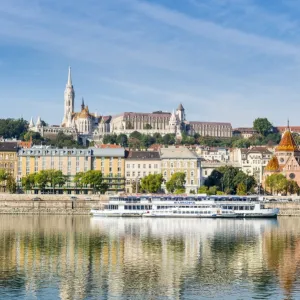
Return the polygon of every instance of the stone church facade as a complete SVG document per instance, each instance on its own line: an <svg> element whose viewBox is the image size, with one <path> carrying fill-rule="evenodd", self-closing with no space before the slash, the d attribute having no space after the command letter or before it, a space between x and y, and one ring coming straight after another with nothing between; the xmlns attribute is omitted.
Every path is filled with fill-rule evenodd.
<svg viewBox="0 0 300 300"><path fill-rule="evenodd" d="M72 81L71 68L69 68L67 84L64 93L64 112L61 125L57 126L44 126L39 116L35 125L32 118L29 125L30 131L39 132L42 136L49 137L55 135L60 131L75 138L80 138L85 142L88 140L101 141L104 135L109 134L124 134L128 135L134 131L138 131L142 133L153 135L155 133L159 133L162 135L169 134L175 134L179 140L183 131L190 135L197 133L203 136L220 137L232 137L232 128L230 123L206 122L187 122L184 108L181 103L176 110L171 113L168 112L156 111L152 113L126 112L113 116L103 116L90 112L89 107L84 102L82 98L81 110L75 113L75 92Z"/></svg>

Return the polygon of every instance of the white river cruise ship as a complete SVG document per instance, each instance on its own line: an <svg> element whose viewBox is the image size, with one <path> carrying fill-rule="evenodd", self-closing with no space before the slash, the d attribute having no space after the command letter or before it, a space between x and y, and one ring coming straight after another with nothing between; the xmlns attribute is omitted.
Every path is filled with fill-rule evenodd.
<svg viewBox="0 0 300 300"><path fill-rule="evenodd" d="M117 217L177 217L186 218L190 217L199 218L230 218L241 217L245 218L266 217L277 217L279 210L278 208L273 209L265 208L263 203L259 201L257 196L217 196L195 195L179 195L157 194L146 194L127 195L122 195L110 196L109 201L105 206L103 210L91 210L92 216Z"/></svg>

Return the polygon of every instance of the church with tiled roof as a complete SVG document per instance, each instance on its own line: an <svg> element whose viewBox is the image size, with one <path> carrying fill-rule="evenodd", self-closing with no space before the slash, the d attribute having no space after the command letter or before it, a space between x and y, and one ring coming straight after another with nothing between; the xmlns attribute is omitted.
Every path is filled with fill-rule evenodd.
<svg viewBox="0 0 300 300"><path fill-rule="evenodd" d="M105 134L126 134L128 137L132 132L137 131L144 134L151 135L158 133L163 136L167 134L175 134L176 138L180 139L183 132L189 135L193 135L197 133L203 136L220 137L224 138L232 136L232 127L230 123L218 122L209 122L187 121L184 106L180 103L176 110L172 112L156 111L151 113L135 112L125 112L112 116L101 116L96 113L91 113L88 106L82 101L81 110L75 113L75 92L72 81L71 70L69 66L68 78L64 94L64 111L62 123L58 126L47 126L42 123L39 116L36 125L31 118L29 126L30 131L38 132L43 136L59 134L57 132L62 132L68 135L72 135L76 138L81 138L84 142L88 140L101 141Z"/></svg>
<svg viewBox="0 0 300 300"><path fill-rule="evenodd" d="M290 130L289 125L283 135L279 144L275 149L274 156L270 160L264 170L264 181L270 175L276 173L281 173L286 176L287 179L291 179L297 181L298 185L300 185L300 152L299 147L296 143L294 138Z"/></svg>

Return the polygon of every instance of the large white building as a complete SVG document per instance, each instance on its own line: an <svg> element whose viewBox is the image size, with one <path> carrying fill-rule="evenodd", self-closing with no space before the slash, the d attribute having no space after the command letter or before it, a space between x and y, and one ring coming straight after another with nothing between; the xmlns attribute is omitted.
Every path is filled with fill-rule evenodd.
<svg viewBox="0 0 300 300"><path fill-rule="evenodd" d="M99 141L107 134L129 134L135 131L151 135L158 132L162 135L169 134L175 134L177 138L181 138L181 133L184 132L191 135L197 133L203 136L222 137L232 137L232 128L230 123L208 122L203 122L187 121L184 108L181 103L176 110L173 110L173 113L168 112L156 111L152 113L130 112L126 112L113 116L102 116L97 114L97 112L92 113L82 98L81 110L75 113L75 92L72 81L71 68L69 67L68 79L64 93L64 112L61 125L57 126L45 126L42 122L39 116L35 125L32 118L29 125L30 131L38 132L43 136L50 137L61 131L66 134L71 135L75 138L81 138L84 143L88 140L94 140Z"/></svg>

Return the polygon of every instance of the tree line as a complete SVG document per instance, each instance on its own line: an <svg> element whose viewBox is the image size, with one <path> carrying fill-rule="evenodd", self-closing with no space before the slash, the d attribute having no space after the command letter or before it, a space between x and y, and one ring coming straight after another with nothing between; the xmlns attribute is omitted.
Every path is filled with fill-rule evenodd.
<svg viewBox="0 0 300 300"><path fill-rule="evenodd" d="M284 175L279 173L275 173L275 174L270 175L266 178L265 183L265 187L268 192L273 195L274 194L279 194L287 195L298 194L300 190L298 185L297 182L291 179L287 179Z"/></svg>
<svg viewBox="0 0 300 300"><path fill-rule="evenodd" d="M64 187L66 183L70 182L69 177L65 175L59 170L43 170L36 173L32 173L25 176L21 179L22 185L23 190L33 190L36 186L43 192L47 189L52 188L54 194L56 188L60 188ZM109 188L108 184L103 176L101 171L95 170L90 170L86 172L80 172L76 174L71 182L73 182L75 187L77 187L81 190L86 187L90 187L93 191L93 193L99 193L104 194Z"/></svg>
<svg viewBox="0 0 300 300"><path fill-rule="evenodd" d="M238 168L230 166L222 166L212 171L205 181L203 186L199 188L198 193L204 193L212 195L221 194L240 195L255 194L255 189L257 185L256 181L254 177L244 173L243 171Z"/></svg>

